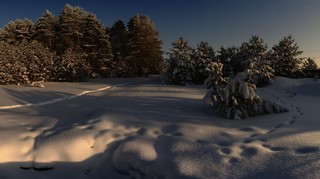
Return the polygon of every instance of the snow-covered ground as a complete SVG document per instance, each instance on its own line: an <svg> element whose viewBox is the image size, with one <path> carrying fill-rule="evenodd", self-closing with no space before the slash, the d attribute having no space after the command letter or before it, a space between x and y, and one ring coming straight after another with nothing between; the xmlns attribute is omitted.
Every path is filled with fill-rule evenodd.
<svg viewBox="0 0 320 179"><path fill-rule="evenodd" d="M200 102L206 91L202 86L184 86L161 85L157 79L151 78L93 80L85 83L47 83L45 88L35 88L24 86L0 86L0 178L139 178L320 178L320 81L316 82L311 79L290 79L278 77L273 85L257 90L258 95L278 102L289 108L291 112L254 117L240 121L231 121L215 115L211 108Z"/></svg>

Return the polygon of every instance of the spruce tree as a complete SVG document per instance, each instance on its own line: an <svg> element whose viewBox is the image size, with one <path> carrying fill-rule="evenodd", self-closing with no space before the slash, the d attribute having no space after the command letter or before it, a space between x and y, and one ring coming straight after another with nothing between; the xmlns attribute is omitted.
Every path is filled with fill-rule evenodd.
<svg viewBox="0 0 320 179"><path fill-rule="evenodd" d="M154 24L149 17L142 15L137 14L131 18L128 24L128 45L129 53L128 62L131 68L131 74L138 76L146 76L150 74L159 74L162 70L162 66L163 60L161 47L162 43L159 37L159 33L156 29Z"/></svg>
<svg viewBox="0 0 320 179"><path fill-rule="evenodd" d="M221 62L223 65L223 72L224 76L232 77L239 71L244 70L240 68L242 68L242 64L240 60L238 60L238 57L240 49L239 48L235 46L229 47L226 48L222 46L218 52L217 58L219 62Z"/></svg>
<svg viewBox="0 0 320 179"><path fill-rule="evenodd" d="M251 82L258 86L263 86L269 84L272 79L273 77L274 79L274 71L270 65L270 61L268 57L268 48L267 44L265 44L263 39L258 36L252 36L252 38L247 42L242 43L240 47L240 49L238 57L241 61L241 66L242 71L249 68L251 72L248 74L251 79ZM236 71L239 72L241 71Z"/></svg>
<svg viewBox="0 0 320 179"><path fill-rule="evenodd" d="M56 33L57 19L50 11L46 10L42 17L38 19L33 27L33 39L39 41L43 46L47 47L51 50L53 50L55 35L56 37Z"/></svg>
<svg viewBox="0 0 320 179"><path fill-rule="evenodd" d="M271 56L270 61L271 59L271 65L274 70L276 75L281 76L287 77L291 77L295 78L300 76L301 74L301 70L300 65L304 59L297 57L303 53L303 51L299 50L299 47L291 35L289 35L280 40L280 42L272 47Z"/></svg>
<svg viewBox="0 0 320 179"><path fill-rule="evenodd" d="M193 82L199 84L203 84L204 80L208 78L209 74L208 67L211 62L215 61L215 53L212 47L212 46L209 45L208 42L200 42L197 46L194 57L195 59L195 75L193 79Z"/></svg>
<svg viewBox="0 0 320 179"><path fill-rule="evenodd" d="M108 31L109 37L110 35L110 40L112 48L113 60L113 72L115 76L126 76L129 70L129 65L127 61L128 59L128 31L126 27L124 22L121 20L117 20L113 25Z"/></svg>
<svg viewBox="0 0 320 179"><path fill-rule="evenodd" d="M192 81L194 77L195 69L194 67L195 65L193 57L194 52L193 47L189 46L188 42L181 37L178 40L173 43L172 44L172 48L166 63L166 80L173 83L177 84L184 85L192 83Z"/></svg>
<svg viewBox="0 0 320 179"><path fill-rule="evenodd" d="M222 63L212 62L209 67L211 74L205 82L208 90L206 95L204 96L203 101L210 106L212 106L216 112L220 113L226 116L227 118L235 120L241 120L248 117L268 113L272 113L287 112L288 110L283 106L275 102L269 101L262 98L255 94L256 85L250 82L250 69L237 73L235 77L231 78L223 77L222 73L223 65Z"/></svg>

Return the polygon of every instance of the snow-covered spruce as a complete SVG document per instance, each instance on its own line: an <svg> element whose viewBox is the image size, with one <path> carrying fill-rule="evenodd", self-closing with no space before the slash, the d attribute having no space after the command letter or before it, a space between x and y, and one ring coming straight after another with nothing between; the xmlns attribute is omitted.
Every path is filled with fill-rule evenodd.
<svg viewBox="0 0 320 179"><path fill-rule="evenodd" d="M181 37L177 40L177 41L173 43L173 47L169 56L169 59L166 60L166 65L165 63L166 69L165 75L166 77L166 81L172 83L176 84L183 85L191 84L194 76L195 71L194 64L194 59L192 58L193 52L193 47L189 46L188 42Z"/></svg>
<svg viewBox="0 0 320 179"><path fill-rule="evenodd" d="M203 99L205 103L211 106L219 113L225 114L227 118L235 120L240 120L246 118L250 116L259 115L269 113L275 113L286 112L289 110L278 103L262 99L257 95L255 93L256 86L252 83L248 82L248 74L250 74L250 70L246 70L245 72L239 72L234 78L230 79L222 76L222 72L223 64L219 63L213 62L210 68L211 73L209 77L205 82L208 90L207 94L205 95Z"/></svg>

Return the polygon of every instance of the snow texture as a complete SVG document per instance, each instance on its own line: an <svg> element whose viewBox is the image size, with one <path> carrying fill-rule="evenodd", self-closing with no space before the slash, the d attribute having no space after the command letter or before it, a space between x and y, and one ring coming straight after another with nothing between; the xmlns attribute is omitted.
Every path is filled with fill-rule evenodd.
<svg viewBox="0 0 320 179"><path fill-rule="evenodd" d="M96 80L85 83L46 83L44 88L34 88L27 86L2 86L0 90L1 100L0 119L0 178L50 178L198 178L320 178L320 159L319 100L320 83L311 79L289 79L277 76L272 86L256 89L255 93L266 103L255 103L256 110L266 109L277 110L271 101L275 101L282 106L289 108L291 112L256 116L249 119L240 121L224 120L214 113L212 109L201 103L201 99L206 91L200 86L192 85L186 86L160 85L158 78L144 79L109 79L105 81ZM230 92L239 89L249 99L251 93L247 84L243 83L240 88L229 85ZM5 108L5 106L44 103L44 105L28 105L17 108ZM83 94L75 98L67 98L63 101L51 102L64 96L73 96ZM108 86L113 87L101 91L97 90ZM292 96L286 91L294 91L296 95ZM236 79L240 80L244 77L240 74ZM82 91L93 91L86 94ZM213 100L206 100L208 104Z"/></svg>

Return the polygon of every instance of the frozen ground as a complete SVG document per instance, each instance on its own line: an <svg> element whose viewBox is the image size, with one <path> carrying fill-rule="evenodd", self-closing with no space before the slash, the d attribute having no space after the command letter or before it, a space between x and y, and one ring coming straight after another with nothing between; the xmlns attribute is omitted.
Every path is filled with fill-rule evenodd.
<svg viewBox="0 0 320 179"><path fill-rule="evenodd" d="M47 83L45 88L33 88L25 86L0 86L0 178L147 178L320 178L320 81L316 82L311 79L302 79L294 80L279 77L272 86L256 90L259 95L280 102L292 111L285 113L260 116L241 121L230 121L216 116L210 108L200 102L205 92L202 86L179 86L161 85L157 79L111 79L78 83Z"/></svg>

